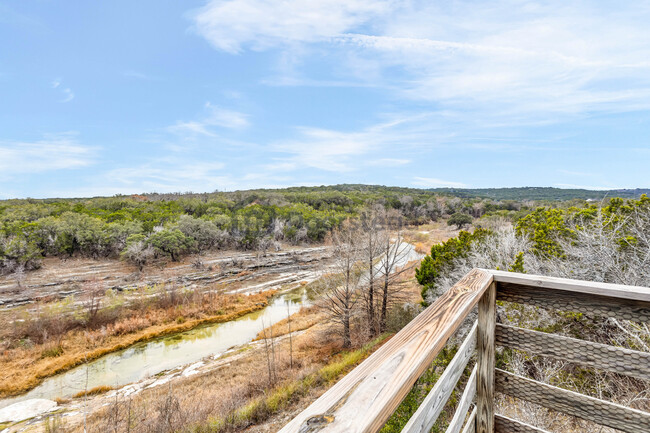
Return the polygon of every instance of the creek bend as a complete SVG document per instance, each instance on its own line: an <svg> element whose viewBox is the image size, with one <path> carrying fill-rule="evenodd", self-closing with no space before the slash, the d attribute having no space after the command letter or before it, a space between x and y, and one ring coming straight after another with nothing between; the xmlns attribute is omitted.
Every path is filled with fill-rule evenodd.
<svg viewBox="0 0 650 433"><path fill-rule="evenodd" d="M25 394L0 400L0 408L31 399L53 399L57 397L70 397L82 391L102 386L120 387L177 367L199 361L209 356L218 357L234 346L238 346L251 342L262 329L276 323L297 312L303 306L312 305L307 288L297 288L283 293L273 298L267 307L228 322L206 325L187 331L136 344L126 349L108 354L98 359L76 367L70 370L45 379L42 383Z"/></svg>

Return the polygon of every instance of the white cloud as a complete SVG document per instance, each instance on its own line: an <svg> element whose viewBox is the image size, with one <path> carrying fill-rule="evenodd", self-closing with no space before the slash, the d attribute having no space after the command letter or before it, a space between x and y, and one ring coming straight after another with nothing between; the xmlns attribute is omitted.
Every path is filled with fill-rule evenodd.
<svg viewBox="0 0 650 433"><path fill-rule="evenodd" d="M78 142L74 133L54 134L45 136L42 140L32 141L22 141L0 140L0 175L26 175L40 172L78 168L87 166L93 163L96 150Z"/></svg>
<svg viewBox="0 0 650 433"><path fill-rule="evenodd" d="M556 122L567 117L598 112L617 112L650 109L650 8L638 2L619 5L584 2L560 4L548 1L499 0L491 2L460 1L456 2L344 0L282 1L256 0L213 0L193 15L195 29L217 49L236 54L248 48L258 50L282 48L278 64L293 59L285 75L273 79L276 84L297 85L359 84L381 86L403 97L442 104L448 109L461 111L477 117L507 120L512 123ZM331 60L331 76L303 77L295 73L296 65L322 60L323 49Z"/></svg>
<svg viewBox="0 0 650 433"><path fill-rule="evenodd" d="M246 114L234 110L230 110L215 106L208 102L204 105L206 113L197 120L187 121L180 121L173 125L168 127L168 131L188 138L198 136L217 137L218 135L214 130L215 127L230 129L243 129L249 127L250 123Z"/></svg>
<svg viewBox="0 0 650 433"><path fill-rule="evenodd" d="M106 178L111 180L112 185L120 185L121 190L156 191L208 191L213 190L223 183L229 183L228 177L222 172L225 164L221 162L201 162L181 161L171 158L160 158L138 166L124 167L111 170L107 173Z"/></svg>
<svg viewBox="0 0 650 433"><path fill-rule="evenodd" d="M204 37L217 49L232 53L241 52L245 45L257 50L297 43L322 41L340 34L368 22L371 18L385 14L390 8L391 1L381 0L374 1L360 0L289 0L283 1L261 0L212 0L193 14L194 25L198 33Z"/></svg>
<svg viewBox="0 0 650 433"><path fill-rule="evenodd" d="M63 89L64 96L65 96L63 100L59 101L63 103L70 102L73 98L74 100L75 95L74 94L70 88L67 88Z"/></svg>
<svg viewBox="0 0 650 433"><path fill-rule="evenodd" d="M439 188L443 187L456 188L464 188L468 186L460 182L448 181L435 178L423 177L415 177L413 181L412 180L412 185L425 188Z"/></svg>
<svg viewBox="0 0 650 433"><path fill-rule="evenodd" d="M134 70L127 70L122 72L122 76L124 77L138 80L157 81L161 80L161 78L156 76L149 75L149 74Z"/></svg>
<svg viewBox="0 0 650 433"><path fill-rule="evenodd" d="M388 120L357 131L342 131L327 129L303 127L297 128L298 136L292 139L279 141L272 144L272 150L289 156L278 158L279 162L267 166L268 169L286 170L311 167L326 171L337 172L347 172L355 170L365 165L375 165L405 164L410 161L405 159L376 158L387 150L398 150L422 144L425 136L431 129L419 130L423 125L427 126L423 121L429 115L395 116Z"/></svg>
<svg viewBox="0 0 650 433"><path fill-rule="evenodd" d="M61 79L54 79L51 84L53 89L60 89L60 90L63 94L64 98L58 102L65 103L69 102L75 98L74 92L69 88L67 87L61 87L62 81Z"/></svg>
<svg viewBox="0 0 650 433"><path fill-rule="evenodd" d="M390 158L382 158L373 160L367 162L367 165L371 166L386 167L405 165L411 163L412 161L408 159Z"/></svg>

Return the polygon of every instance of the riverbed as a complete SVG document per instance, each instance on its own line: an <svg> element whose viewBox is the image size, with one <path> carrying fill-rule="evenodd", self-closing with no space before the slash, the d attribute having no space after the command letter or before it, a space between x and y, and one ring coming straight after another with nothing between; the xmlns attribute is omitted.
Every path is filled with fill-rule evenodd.
<svg viewBox="0 0 650 433"><path fill-rule="evenodd" d="M160 373L178 366L196 362L207 357L218 357L233 347L242 345L252 341L261 330L295 313L303 306L311 305L308 290L304 288L298 288L276 296L266 308L246 315L229 322L208 325L185 332L134 345L126 349L106 355L96 360L44 380L41 384L25 394L16 397L0 400L0 408L22 401L39 398L43 399L68 398L82 391L101 386L119 387Z"/></svg>
<svg viewBox="0 0 650 433"><path fill-rule="evenodd" d="M102 386L116 388L154 376L177 367L194 363L209 357L218 358L231 348L245 345L253 340L260 331L295 313L303 306L312 305L308 289L299 285L276 296L266 308L226 323L211 324L181 333L137 344L121 351L115 352L44 380L41 384L25 394L0 401L0 408L31 399L42 399L69 398L80 392ZM423 258L411 244L404 243L403 248L395 254L395 267L404 266L409 262ZM312 281L316 276L310 275ZM244 286L250 290L252 286Z"/></svg>

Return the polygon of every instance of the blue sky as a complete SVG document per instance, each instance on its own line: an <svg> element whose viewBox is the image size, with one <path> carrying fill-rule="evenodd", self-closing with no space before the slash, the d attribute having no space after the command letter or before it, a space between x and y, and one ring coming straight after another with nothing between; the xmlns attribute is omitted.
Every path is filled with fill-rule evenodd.
<svg viewBox="0 0 650 433"><path fill-rule="evenodd" d="M0 197L69 197L174 191L205 191L345 183L363 183L423 187L476 187L541 186L603 188L649 187L650 155L650 1L619 2L314 0L126 1L1 1L0 6Z"/></svg>

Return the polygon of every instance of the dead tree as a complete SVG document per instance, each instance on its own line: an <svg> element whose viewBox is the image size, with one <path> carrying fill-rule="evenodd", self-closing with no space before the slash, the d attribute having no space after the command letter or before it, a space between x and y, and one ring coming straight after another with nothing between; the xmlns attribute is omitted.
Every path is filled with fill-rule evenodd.
<svg viewBox="0 0 650 433"><path fill-rule="evenodd" d="M351 347L351 330L350 325L352 317L356 313L357 305L360 295L360 287L363 273L360 262L360 240L358 228L352 221L346 220L339 229L333 231L331 236L332 240L334 261L333 272L321 279L319 290L321 299L318 304L331 318L334 322L340 325L343 339L343 347Z"/></svg>
<svg viewBox="0 0 650 433"><path fill-rule="evenodd" d="M380 206L376 206L367 209L362 212L360 220L361 224L361 247L360 251L364 265L367 282L366 286L362 292L362 297L367 318L368 328L371 336L377 335L379 331L379 325L376 312L376 300L375 296L376 284L376 277L379 271L377 266L377 262L382 252L382 230L380 222L381 216L385 210Z"/></svg>
<svg viewBox="0 0 650 433"><path fill-rule="evenodd" d="M386 328L387 315L389 307L400 300L399 295L401 288L399 281L401 276L409 269L406 265L413 246L404 241L401 231L402 223L400 212L390 211L384 212L382 224L385 230L382 233L380 245L381 245L380 260L378 265L378 271L381 287L381 301L379 327L379 332L384 332Z"/></svg>

